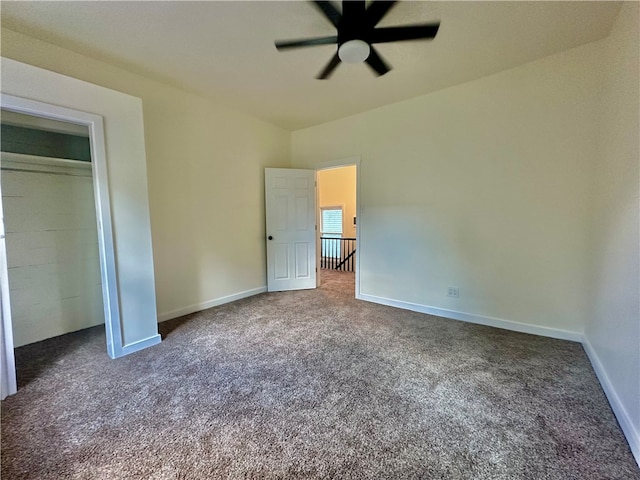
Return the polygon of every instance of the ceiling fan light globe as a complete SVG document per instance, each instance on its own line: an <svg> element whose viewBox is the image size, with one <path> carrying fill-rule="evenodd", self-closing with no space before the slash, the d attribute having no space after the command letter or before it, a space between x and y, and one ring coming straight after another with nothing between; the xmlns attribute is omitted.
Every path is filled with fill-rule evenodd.
<svg viewBox="0 0 640 480"><path fill-rule="evenodd" d="M338 54L341 61L345 63L360 63L365 61L369 57L370 51L370 46L362 40L354 39L356 40L350 40L344 43L339 47Z"/></svg>

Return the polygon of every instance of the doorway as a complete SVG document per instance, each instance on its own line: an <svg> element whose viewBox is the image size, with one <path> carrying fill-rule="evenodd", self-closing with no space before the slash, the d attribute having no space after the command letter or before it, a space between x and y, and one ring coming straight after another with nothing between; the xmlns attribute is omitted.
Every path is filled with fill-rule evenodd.
<svg viewBox="0 0 640 480"><path fill-rule="evenodd" d="M3 59L0 101L3 109L85 126L89 129L94 188L106 337L106 349L109 356L115 359L159 344L161 340L158 330L149 204L142 99L10 59ZM10 369L4 367L13 363L13 333L7 311L6 266L0 253L0 281L2 325L0 332L0 372L2 376L2 396L14 393ZM5 243L0 230L0 250Z"/></svg>
<svg viewBox="0 0 640 480"><path fill-rule="evenodd" d="M319 281L320 286L328 282L337 282L356 293L358 272L357 263L359 237L358 232L358 206L357 202L358 180L358 161L339 161L332 165L324 165L317 170L318 265Z"/></svg>
<svg viewBox="0 0 640 480"><path fill-rule="evenodd" d="M80 176L90 167L93 195L89 195L95 218L93 234L97 236L100 278L100 292L104 316L100 319L105 323L107 335L107 351L112 358L117 357L114 347L120 343L121 333L114 255L103 126L102 118L96 115L9 95L2 93L2 117L9 127L35 130L49 138L33 151L34 155L25 154L25 131L6 132L13 143L12 150L0 159L1 167L9 167L16 173L37 175L39 171L54 171L70 176L74 172ZM14 333L11 303L13 299L11 294L8 271L10 265L7 253L8 242L6 236L5 208L3 201L0 249L0 291L2 295L2 335L1 354L3 366L2 373L2 398L17 392L14 350ZM75 155L82 151L87 155L86 143L84 139L79 142L86 146L78 148L78 144L60 146L49 134L71 134L81 138L87 133L89 162L81 167L76 163L64 165L64 160L43 157L43 151L67 153L73 151ZM18 234L33 230L33 217L20 215L15 226ZM35 177L11 178L8 188L19 191L26 178L28 183L33 181ZM26 283L28 290L31 279L25 270L18 275L18 284ZM23 337L18 342L30 343L29 330L34 330L27 327ZM20 253L26 257L23 267L33 262L28 253ZM18 210L26 207L35 200L31 196ZM41 232L45 236L56 228L43 228ZM30 293L25 293L24 297L16 300L29 302ZM32 235L27 241L37 244ZM46 133L46 126L50 126L50 132ZM44 223L51 219L44 218Z"/></svg>
<svg viewBox="0 0 640 480"><path fill-rule="evenodd" d="M87 126L2 110L2 151L0 161L0 190L3 204L7 265L14 347L21 346L104 323L102 290L89 130Z"/></svg>

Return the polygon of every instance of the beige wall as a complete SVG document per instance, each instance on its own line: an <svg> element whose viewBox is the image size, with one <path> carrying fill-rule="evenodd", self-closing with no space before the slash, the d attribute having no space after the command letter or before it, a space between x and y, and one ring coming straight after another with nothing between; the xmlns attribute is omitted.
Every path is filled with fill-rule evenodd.
<svg viewBox="0 0 640 480"><path fill-rule="evenodd" d="M317 176L319 207L332 206L343 206L343 237L356 238L356 228L353 224L353 219L356 215L356 166L347 166L345 167L335 168L318 171Z"/></svg>
<svg viewBox="0 0 640 480"><path fill-rule="evenodd" d="M640 192L640 90L639 39L640 12L639 3L629 2L624 5L607 41L603 71L607 73L601 98L599 157L595 170L593 204L594 217L590 255L593 262L593 273L585 334L588 351L610 399L615 395L620 403L611 402L640 464Z"/></svg>
<svg viewBox="0 0 640 480"><path fill-rule="evenodd" d="M17 60L140 97L143 103L150 207L158 312L161 319L167 318L208 306L230 295L254 293L266 286L264 231L264 167L289 167L290 136L289 132L234 110L222 108L200 97L75 53L6 29L2 29L2 55Z"/></svg>
<svg viewBox="0 0 640 480"><path fill-rule="evenodd" d="M479 80L333 122L292 133L292 161L296 168L311 168L329 160L355 156L361 156L360 179L360 290L363 295L479 316L547 328L547 333L578 338L586 315L588 258L588 196L596 151L598 78L592 72L598 71L601 49L598 45L587 45ZM446 296L448 286L460 287L459 299Z"/></svg>

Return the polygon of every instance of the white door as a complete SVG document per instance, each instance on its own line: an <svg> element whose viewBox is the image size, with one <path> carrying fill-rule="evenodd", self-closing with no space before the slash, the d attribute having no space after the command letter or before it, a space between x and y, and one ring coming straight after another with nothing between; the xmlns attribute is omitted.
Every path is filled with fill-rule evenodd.
<svg viewBox="0 0 640 480"><path fill-rule="evenodd" d="M267 255L267 281L268 291L277 291L303 289L311 289L316 287L316 247L315 170L277 169L266 168L265 173Z"/></svg>

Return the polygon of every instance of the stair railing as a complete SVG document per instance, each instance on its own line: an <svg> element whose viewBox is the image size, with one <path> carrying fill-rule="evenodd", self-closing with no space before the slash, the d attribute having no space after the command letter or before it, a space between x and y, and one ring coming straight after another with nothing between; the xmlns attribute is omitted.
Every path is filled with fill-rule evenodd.
<svg viewBox="0 0 640 480"><path fill-rule="evenodd" d="M320 268L354 272L355 268L356 238L335 238L321 236L321 259Z"/></svg>

